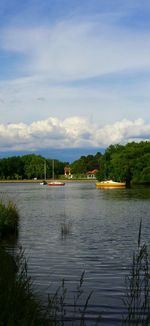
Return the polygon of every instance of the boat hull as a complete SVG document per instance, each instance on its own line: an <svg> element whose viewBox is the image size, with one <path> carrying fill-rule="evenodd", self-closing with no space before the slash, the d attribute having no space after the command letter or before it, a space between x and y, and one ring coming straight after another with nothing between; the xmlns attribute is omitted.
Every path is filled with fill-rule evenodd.
<svg viewBox="0 0 150 326"><path fill-rule="evenodd" d="M126 186L126 184L122 182L117 182L106 181L102 182L96 183L96 188L125 188Z"/></svg>
<svg viewBox="0 0 150 326"><path fill-rule="evenodd" d="M51 182L47 184L49 185L48 186L52 187L63 186L66 184L63 182Z"/></svg>

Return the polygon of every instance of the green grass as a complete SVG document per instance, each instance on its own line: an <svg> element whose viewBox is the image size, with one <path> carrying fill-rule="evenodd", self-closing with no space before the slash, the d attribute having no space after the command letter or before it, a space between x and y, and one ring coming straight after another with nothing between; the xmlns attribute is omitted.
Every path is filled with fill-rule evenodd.
<svg viewBox="0 0 150 326"><path fill-rule="evenodd" d="M14 259L1 245L0 250L0 325L16 326L35 325L42 325L42 316L40 307L39 303L35 299L31 290L31 281L27 274L27 267L25 259L22 251L19 252Z"/></svg>
<svg viewBox="0 0 150 326"><path fill-rule="evenodd" d="M17 209L15 205L12 201L10 201L6 204L4 204L1 200L0 202L0 236L2 237L9 234L15 234L19 231L18 230L19 214Z"/></svg>
<svg viewBox="0 0 150 326"><path fill-rule="evenodd" d="M0 250L0 326L61 326L68 325L67 320L71 320L71 325L86 326L86 314L92 293L91 291L86 297L83 289L84 273L82 273L79 283L74 290L74 296L72 300L69 304L72 308L70 312L67 306L68 298L68 293L65 281L63 280L60 286L54 294L49 294L47 306L43 306L37 299L33 293L33 289L31 279L28 275L27 268L27 263L23 252L20 248L19 253L12 257L1 245ZM81 309L81 300L83 304ZM95 324L97 325L98 317Z"/></svg>
<svg viewBox="0 0 150 326"><path fill-rule="evenodd" d="M141 240L142 222L140 222L139 231L137 250L133 255L132 266L129 274L126 279L126 292L125 297L123 300L124 304L127 309L127 315L124 319L127 325L145 326L150 325L150 281L149 264L148 249L145 243L141 244Z"/></svg>

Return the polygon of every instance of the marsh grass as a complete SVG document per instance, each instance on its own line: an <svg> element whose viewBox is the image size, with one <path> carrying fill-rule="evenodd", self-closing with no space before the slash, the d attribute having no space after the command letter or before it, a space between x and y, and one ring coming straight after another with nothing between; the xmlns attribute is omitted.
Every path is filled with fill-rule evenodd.
<svg viewBox="0 0 150 326"><path fill-rule="evenodd" d="M1 199L0 204L0 272L0 326L56 326L56 325L60 326L69 325L75 325L85 326L86 324L85 318L92 292L86 296L83 289L84 273L82 273L79 283L73 292L74 296L72 302L68 301L70 293L67 289L66 282L63 280L55 293L48 295L48 302L46 307L34 296L33 285L31 279L28 275L28 267L24 252L21 248L16 248L11 254L6 250L2 241L3 236L6 241L10 235L16 237L18 229L19 217L18 211L14 203L10 201L3 203ZM72 225L71 223L65 221L61 226L61 233L62 237L65 237L71 233Z"/></svg>
<svg viewBox="0 0 150 326"><path fill-rule="evenodd" d="M92 295L93 291L92 291L87 295L85 300L85 295L83 287L84 278L85 272L83 272L80 277L79 284L78 283L74 292L73 302L69 302L71 303L69 305L71 309L68 308L68 303L67 305L68 300L67 295L68 293L65 281L63 279L61 286L59 287L54 295L49 295L48 298L48 304L46 312L46 316L47 316L49 321L50 319L54 326L56 325L61 326L67 325L76 326L76 325L81 326L86 326L86 318L87 318L86 314L88 309L90 299ZM99 319L100 321L100 316L98 316L95 321L95 325L98 325ZM84 301L83 305L81 305L81 301Z"/></svg>
<svg viewBox="0 0 150 326"><path fill-rule="evenodd" d="M0 325L5 326L33 326L61 326L68 325L77 326L75 325L86 326L86 315L92 292L91 292L86 296L83 289L84 273L82 273L80 280L75 289L73 301L68 303L68 292L65 280L63 280L55 293L48 295L48 302L45 308L40 301L38 301L33 293L33 285L28 274L27 262L23 250L20 248L16 254L12 256L0 245ZM81 306L81 301L85 303Z"/></svg>
<svg viewBox="0 0 150 326"><path fill-rule="evenodd" d="M70 222L63 222L61 225L61 234L62 238L65 237L67 237L70 233L71 235L72 227L72 223Z"/></svg>
<svg viewBox="0 0 150 326"><path fill-rule="evenodd" d="M138 239L137 250L133 255L132 265L131 269L130 274L126 279L126 293L125 298L123 301L127 310L128 314L126 318L124 319L127 325L150 325L150 278L149 269L148 250L146 244L141 244L142 221L140 222Z"/></svg>
<svg viewBox="0 0 150 326"><path fill-rule="evenodd" d="M9 325L13 326L28 325L42 325L42 318L41 309L39 303L35 299L32 293L31 286L31 280L27 274L27 265L25 260L23 251L20 249L16 257L17 258L12 257L1 245L0 250L0 325Z"/></svg>
<svg viewBox="0 0 150 326"><path fill-rule="evenodd" d="M18 230L19 214L17 209L15 205L12 201L10 201L6 204L3 203L1 199L0 204L0 235L1 237L5 236L9 234L17 234Z"/></svg>

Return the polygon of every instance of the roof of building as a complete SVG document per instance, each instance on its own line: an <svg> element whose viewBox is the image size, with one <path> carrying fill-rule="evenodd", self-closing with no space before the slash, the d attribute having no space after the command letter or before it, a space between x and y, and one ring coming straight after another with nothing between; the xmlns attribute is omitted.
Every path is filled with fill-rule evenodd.
<svg viewBox="0 0 150 326"><path fill-rule="evenodd" d="M95 170L89 171L88 170L87 174L96 174L98 170L97 169L93 169Z"/></svg>

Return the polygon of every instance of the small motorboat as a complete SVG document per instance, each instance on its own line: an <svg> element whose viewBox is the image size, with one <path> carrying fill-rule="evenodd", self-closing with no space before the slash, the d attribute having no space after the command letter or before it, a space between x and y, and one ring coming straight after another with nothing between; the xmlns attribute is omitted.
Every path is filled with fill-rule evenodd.
<svg viewBox="0 0 150 326"><path fill-rule="evenodd" d="M126 186L127 185L123 182L116 182L112 180L108 180L104 181L98 182L96 184L96 188L125 188Z"/></svg>
<svg viewBox="0 0 150 326"><path fill-rule="evenodd" d="M63 186L66 184L64 182L58 181L52 181L48 183L48 186L53 186L51 187L56 186Z"/></svg>
<svg viewBox="0 0 150 326"><path fill-rule="evenodd" d="M41 183L40 181L40 185L47 185L47 183L44 179Z"/></svg>

